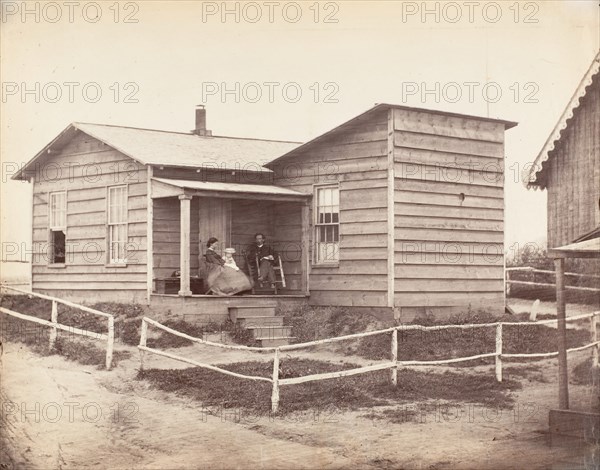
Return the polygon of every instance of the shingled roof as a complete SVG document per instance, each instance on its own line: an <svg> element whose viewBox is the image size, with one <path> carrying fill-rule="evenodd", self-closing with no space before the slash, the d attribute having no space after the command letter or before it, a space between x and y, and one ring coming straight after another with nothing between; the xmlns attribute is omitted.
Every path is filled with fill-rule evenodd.
<svg viewBox="0 0 600 470"><path fill-rule="evenodd" d="M36 162L63 147L80 131L102 142L144 165L196 168L243 169L247 171L272 171L262 166L300 145L296 142L216 136L201 136L191 133L184 133L109 125L74 122L70 125L12 177L15 179L26 179L28 171Z"/></svg>

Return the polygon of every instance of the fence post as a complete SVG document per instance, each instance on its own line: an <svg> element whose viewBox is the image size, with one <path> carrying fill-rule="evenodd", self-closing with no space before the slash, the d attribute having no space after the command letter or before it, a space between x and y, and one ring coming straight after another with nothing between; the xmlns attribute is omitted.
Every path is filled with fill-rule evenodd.
<svg viewBox="0 0 600 470"><path fill-rule="evenodd" d="M397 363L398 341L398 331L396 327L392 332L391 349L391 360L394 364L391 370L391 382L393 386L397 386Z"/></svg>
<svg viewBox="0 0 600 470"><path fill-rule="evenodd" d="M55 324L58 323L58 303L54 300L52 301L51 316L51 322ZM53 327L50 331L49 340L49 346L50 350L54 349L57 337L57 328Z"/></svg>
<svg viewBox="0 0 600 470"><path fill-rule="evenodd" d="M147 343L147 324L145 320L145 318L142 318L140 338L140 342L139 345L145 347L146 347ZM140 371L144 371L144 359L145 351L141 350L139 350L140 356Z"/></svg>
<svg viewBox="0 0 600 470"><path fill-rule="evenodd" d="M274 415L278 412L279 392L279 348L276 348L274 358L273 373L272 377L273 381L272 393L271 402L271 410Z"/></svg>
<svg viewBox="0 0 600 470"><path fill-rule="evenodd" d="M598 335L597 331L598 325L598 316L600 313L596 314L592 314L591 319L591 341L595 343L598 342ZM596 344L592 349L592 367L599 367L600 344Z"/></svg>
<svg viewBox="0 0 600 470"><path fill-rule="evenodd" d="M110 370L112 365L113 356L114 342L114 316L110 316L108 319L108 329L107 340L106 363L106 370Z"/></svg>
<svg viewBox="0 0 600 470"><path fill-rule="evenodd" d="M502 382L502 357L501 359L503 345L502 344L502 322L496 324L496 349L495 364L495 368L496 378L498 382Z"/></svg>

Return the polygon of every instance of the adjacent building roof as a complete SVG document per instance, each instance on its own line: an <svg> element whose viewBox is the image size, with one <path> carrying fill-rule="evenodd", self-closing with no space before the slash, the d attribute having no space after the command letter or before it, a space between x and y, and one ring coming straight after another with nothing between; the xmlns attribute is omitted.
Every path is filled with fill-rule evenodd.
<svg viewBox="0 0 600 470"><path fill-rule="evenodd" d="M297 142L280 141L216 136L200 136L193 134L99 124L79 123L75 122L68 126L64 131L45 147L16 174L12 179L26 179L28 170L33 164L54 151L59 150L80 131L102 142L144 165L242 170L247 171L271 171L262 165L299 146Z"/></svg>
<svg viewBox="0 0 600 470"><path fill-rule="evenodd" d="M488 122L504 123L505 129L509 129L518 125L517 122L479 116L462 114L436 110L384 103L379 103L366 111L358 115L334 128L301 145L297 146L265 166L269 167L272 164L282 159L290 157L302 151L307 147L323 140L332 134L347 126L355 124L363 120L368 119L375 113L390 109L396 109L420 112L429 113L440 115L478 120Z"/></svg>
<svg viewBox="0 0 600 470"><path fill-rule="evenodd" d="M580 104L580 102L586 94L587 89L593 82L600 69L600 52L598 52L570 100L536 158L532 166L523 173L523 183L528 188L539 188L538 179L540 174L544 169L544 163L552 156L552 152L555 148L557 143L561 138L562 131L569 125L569 121L573 116Z"/></svg>

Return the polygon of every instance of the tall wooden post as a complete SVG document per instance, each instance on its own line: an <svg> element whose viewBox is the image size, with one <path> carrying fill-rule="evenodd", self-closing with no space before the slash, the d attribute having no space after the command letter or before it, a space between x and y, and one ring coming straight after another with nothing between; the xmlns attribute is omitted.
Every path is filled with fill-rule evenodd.
<svg viewBox="0 0 600 470"><path fill-rule="evenodd" d="M154 202L152 196L152 186L153 168L151 165L147 165L147 193L146 198L147 210L146 219L147 217L146 240L147 245L146 250L147 276L147 303L150 304L152 292L153 292L153 277L154 272L153 263L153 255L154 215Z"/></svg>
<svg viewBox="0 0 600 470"><path fill-rule="evenodd" d="M272 378L273 384L272 389L271 406L272 404L271 411L274 415L278 412L279 398L279 349L275 350L273 369Z"/></svg>
<svg viewBox="0 0 600 470"><path fill-rule="evenodd" d="M598 315L594 314L591 318L591 342L598 343L598 335L597 331L598 325ZM596 344L592 349L592 367L599 367L599 359L600 345Z"/></svg>
<svg viewBox="0 0 600 470"><path fill-rule="evenodd" d="M398 342L398 330L396 329L392 330L391 352L391 361L395 363L395 366L391 370L391 383L393 386L397 386L397 364Z"/></svg>
<svg viewBox="0 0 600 470"><path fill-rule="evenodd" d="M301 290L303 294L308 295L309 293L309 267L310 245L310 209L309 202L307 201L303 203L301 210L301 225L302 223L301 242Z"/></svg>
<svg viewBox="0 0 600 470"><path fill-rule="evenodd" d="M555 258L556 286L556 295L558 334L558 354L559 376L559 408L564 410L569 409L568 386L568 373L566 343L566 295L564 269L564 259L560 258Z"/></svg>
<svg viewBox="0 0 600 470"><path fill-rule="evenodd" d="M58 332L57 328L53 327L50 331L49 340L49 349L52 350L54 349L57 338L57 332ZM51 310L51 322L55 324L58 323L58 307L57 302L53 299Z"/></svg>
<svg viewBox="0 0 600 470"><path fill-rule="evenodd" d="M139 345L145 347L147 346L147 329L148 325L144 318L142 320L141 326L140 341ZM144 370L144 359L145 351L141 350L139 350L140 356L140 370Z"/></svg>
<svg viewBox="0 0 600 470"><path fill-rule="evenodd" d="M496 345L495 368L496 378L498 382L502 382L503 378L502 369L502 356L501 358L503 347L503 340L502 336L503 332L502 322L496 324L496 339L495 337Z"/></svg>
<svg viewBox="0 0 600 470"><path fill-rule="evenodd" d="M396 231L395 226L395 171L394 150L395 146L394 141L395 130L394 115L394 110L391 106L388 113L387 160L387 257L387 306L394 311L395 303L394 294L395 296L395 235ZM397 312L394 312L395 317Z"/></svg>
<svg viewBox="0 0 600 470"><path fill-rule="evenodd" d="M110 370L112 366L113 355L114 343L114 316L110 316L108 319L108 329L107 340L106 363L106 370Z"/></svg>
<svg viewBox="0 0 600 470"><path fill-rule="evenodd" d="M187 195L179 195L180 205L180 289L178 293L181 296L191 296L192 294L190 287L190 230L191 196Z"/></svg>

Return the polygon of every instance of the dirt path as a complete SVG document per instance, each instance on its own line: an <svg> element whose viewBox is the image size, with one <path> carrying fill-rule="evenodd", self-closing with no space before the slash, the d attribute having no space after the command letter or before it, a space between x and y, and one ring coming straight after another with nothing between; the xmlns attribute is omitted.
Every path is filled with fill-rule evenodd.
<svg viewBox="0 0 600 470"><path fill-rule="evenodd" d="M383 416L398 411L398 407L380 407L351 413L330 409L279 418L247 416L232 410L224 416L213 416L188 399L149 388L146 382L133 379L139 363L136 353L109 372L69 362L58 356L39 357L23 346L6 343L2 360L2 437L10 450L12 468L52 469L57 468L214 468L218 469L251 468L426 468L430 469L461 468L493 469L498 468L548 468L560 462L582 463L584 449L563 446L548 447L543 433L547 428L548 409L556 403L556 366L551 360L538 363L540 369L516 396L515 410L501 410L466 404L447 408L445 403L415 403L404 407L406 420L398 423L366 417L367 412ZM214 363L238 361L249 358L241 353L220 353L193 346L179 349L177 353ZM589 389L581 386L571 386L571 399L574 406L585 406L590 400ZM148 367L175 368L181 365L166 358L148 357ZM585 352L573 356L573 364L585 357ZM268 361L270 355L256 355Z"/></svg>
<svg viewBox="0 0 600 470"><path fill-rule="evenodd" d="M147 468L345 468L352 462L323 446L315 446L259 434L230 422L211 416L182 401L147 390L139 383L125 384L124 377L131 382L131 373L120 368L106 372L68 362L58 356L38 357L20 345L6 344L2 362L2 382L3 440L11 450L10 457L14 468Z"/></svg>
<svg viewBox="0 0 600 470"><path fill-rule="evenodd" d="M566 312L567 316L572 316L591 313L599 310L597 306L582 304L568 303L566 306ZM534 301L529 299L507 298L508 305L517 313L530 312ZM543 301L539 303L538 314L545 314L556 315L556 302L550 301Z"/></svg>

